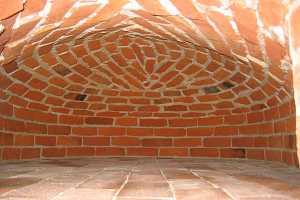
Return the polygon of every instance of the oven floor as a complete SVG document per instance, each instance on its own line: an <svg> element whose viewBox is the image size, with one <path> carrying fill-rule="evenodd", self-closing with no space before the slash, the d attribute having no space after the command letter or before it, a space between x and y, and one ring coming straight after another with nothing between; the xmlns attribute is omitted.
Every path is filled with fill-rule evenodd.
<svg viewBox="0 0 300 200"><path fill-rule="evenodd" d="M114 158L91 159L83 158L78 159L29 161L14 163L0 163L0 199L23 200L41 199L62 200L74 200L78 199L87 200L188 200L240 199L242 200L263 199L275 200L284 199L300 199L300 170L295 168L288 167L282 164L260 161L189 159Z"/></svg>

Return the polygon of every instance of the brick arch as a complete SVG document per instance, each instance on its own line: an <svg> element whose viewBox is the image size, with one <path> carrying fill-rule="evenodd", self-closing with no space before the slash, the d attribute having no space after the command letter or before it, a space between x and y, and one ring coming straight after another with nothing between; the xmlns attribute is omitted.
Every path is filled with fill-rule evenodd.
<svg viewBox="0 0 300 200"><path fill-rule="evenodd" d="M1 88L1 138L1 156L2 160L49 157L96 156L117 156L204 157L243 158L281 161L293 165L298 165L295 128L296 124L292 64L296 63L295 58L289 51L294 44L290 44L298 30L293 21L293 15L296 5L285 2L263 0L251 4L241 1L218 1L189 0L147 1L137 0L83 1L69 0L61 2L53 1L14 0L10 5L0 2L0 6L5 5L5 12L0 15L2 31L0 36L1 64L0 76Z"/></svg>

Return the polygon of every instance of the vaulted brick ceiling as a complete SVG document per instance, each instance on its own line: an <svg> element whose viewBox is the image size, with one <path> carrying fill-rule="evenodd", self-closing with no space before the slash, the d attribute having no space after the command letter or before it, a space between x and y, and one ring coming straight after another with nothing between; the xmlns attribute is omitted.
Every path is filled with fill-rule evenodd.
<svg viewBox="0 0 300 200"><path fill-rule="evenodd" d="M273 133L294 131L294 108L291 61L289 50L289 28L286 17L293 1L267 0L254 1L216 0L40 0L9 0L0 0L0 39L1 63L0 78L2 114L5 118L31 121L46 124L50 135L68 128L72 129L71 133L76 135L77 125L88 126L101 125L143 127L194 127L219 129L215 135L235 135L238 128L240 134L264 131ZM287 152L289 162L295 162L295 144L291 142ZM21 130L7 122L4 129L12 132ZM67 127L50 128L54 124L67 125ZM275 140L282 142L280 147L284 146L283 136ZM271 142L261 145L269 149ZM164 135L174 136L175 132L168 132ZM292 133L291 140L296 141ZM285 124L292 124L289 129Z"/></svg>
<svg viewBox="0 0 300 200"><path fill-rule="evenodd" d="M54 106L60 106L67 109L88 109L87 114L96 114L107 106L94 101L102 102L105 97L117 95L128 96L127 91L136 91L138 96L156 96L161 98L158 102L165 104L169 102L186 104L189 106L163 106L161 112L194 110L200 115L237 113L263 109L289 100L292 92L291 81L290 58L288 52L288 43L284 20L288 5L277 1L264 0L252 5L236 1L231 2L178 0L158 1L130 1L126 0L98 1L94 0L38 1L30 0L26 1L14 0L15 3L5 4L5 12L0 15L4 31L1 36L2 63L5 63L3 73L9 74L10 80L16 82L8 89L12 92L16 91L31 101L44 101L43 106L47 109ZM131 104L150 104L147 100L132 100ZM110 105L111 110L118 110L123 108ZM108 98L103 103L115 103ZM125 105L129 111L135 108ZM85 101L81 104L72 101ZM22 86L24 93L18 88ZM120 99L120 103L127 103ZM257 10L251 9L258 6Z"/></svg>

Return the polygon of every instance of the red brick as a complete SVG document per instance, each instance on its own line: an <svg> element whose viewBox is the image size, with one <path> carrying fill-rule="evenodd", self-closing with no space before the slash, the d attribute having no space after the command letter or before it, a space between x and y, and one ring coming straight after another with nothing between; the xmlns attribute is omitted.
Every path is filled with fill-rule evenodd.
<svg viewBox="0 0 300 200"><path fill-rule="evenodd" d="M127 155L130 156L157 156L158 154L158 149L154 148L136 147L130 147L128 148L127 149Z"/></svg>
<svg viewBox="0 0 300 200"><path fill-rule="evenodd" d="M186 148L161 148L159 151L159 156L174 157L181 157L188 156L188 149Z"/></svg>
<svg viewBox="0 0 300 200"><path fill-rule="evenodd" d="M13 134L7 134L0 132L0 146L13 145L14 138Z"/></svg>
<svg viewBox="0 0 300 200"><path fill-rule="evenodd" d="M86 127L72 127L72 135L76 135L85 136L97 135L98 133L98 128L94 127L88 127L84 126Z"/></svg>
<svg viewBox="0 0 300 200"><path fill-rule="evenodd" d="M32 146L34 143L34 136L28 135L16 135L15 138L15 145L24 146Z"/></svg>
<svg viewBox="0 0 300 200"><path fill-rule="evenodd" d="M265 155L264 150L263 150L247 149L246 152L246 157L249 159L263 160L265 159Z"/></svg>
<svg viewBox="0 0 300 200"><path fill-rule="evenodd" d="M233 149L227 148L229 149L221 149L220 152L220 157L229 158L245 158L246 156L246 154L245 149Z"/></svg>
<svg viewBox="0 0 300 200"><path fill-rule="evenodd" d="M167 120L169 121L169 126L174 127L187 127L196 126L197 124L197 119L171 119Z"/></svg>
<svg viewBox="0 0 300 200"><path fill-rule="evenodd" d="M165 146L172 146L172 139L168 138L147 138L142 140L142 145L148 147L153 147L151 146L155 147L158 146L156 147Z"/></svg>
<svg viewBox="0 0 300 200"><path fill-rule="evenodd" d="M40 154L41 152L40 148L22 148L21 153L21 159L29 159L40 158Z"/></svg>
<svg viewBox="0 0 300 200"><path fill-rule="evenodd" d="M25 124L26 128L26 131L30 133L34 133L45 134L47 133L47 126L43 124L29 123L29 122Z"/></svg>
<svg viewBox="0 0 300 200"><path fill-rule="evenodd" d="M25 130L25 126L24 122L15 120L11 120L7 119L4 122L4 129L9 131L18 132L24 132Z"/></svg>
<svg viewBox="0 0 300 200"><path fill-rule="evenodd" d="M57 145L68 146L81 146L82 142L82 138L80 137L64 136L59 136L57 139Z"/></svg>
<svg viewBox="0 0 300 200"><path fill-rule="evenodd" d="M141 126L152 127L162 127L167 125L167 121L164 119L159 119L151 118L153 119L147 118L149 119L144 118L146 119L140 119L140 124Z"/></svg>
<svg viewBox="0 0 300 200"><path fill-rule="evenodd" d="M91 156L95 155L95 148L91 147L70 147L68 148L67 149L67 156Z"/></svg>
<svg viewBox="0 0 300 200"><path fill-rule="evenodd" d="M199 111L203 111L212 110L213 108L211 104L205 104L201 103L203 104L194 104L190 106L189 107L190 110Z"/></svg>
<svg viewBox="0 0 300 200"><path fill-rule="evenodd" d="M124 148L116 147L97 147L96 150L96 155L99 156L121 156L125 155L125 150Z"/></svg>
<svg viewBox="0 0 300 200"><path fill-rule="evenodd" d="M225 116L224 119L224 123L227 124L241 124L246 121L246 115L233 115L229 116Z"/></svg>
<svg viewBox="0 0 300 200"><path fill-rule="evenodd" d="M200 127L196 128L187 128L187 136L208 136L212 135L214 130L213 128L205 127Z"/></svg>
<svg viewBox="0 0 300 200"><path fill-rule="evenodd" d="M71 128L70 126L54 125L49 125L48 128L48 134L51 135L69 135L71 132Z"/></svg>
<svg viewBox="0 0 300 200"><path fill-rule="evenodd" d="M126 129L125 128L111 127L100 127L99 130L99 135L112 136L118 136L125 135L126 131Z"/></svg>
<svg viewBox="0 0 300 200"><path fill-rule="evenodd" d="M83 145L92 146L109 146L110 144L110 138L108 137L83 137Z"/></svg>
<svg viewBox="0 0 300 200"><path fill-rule="evenodd" d="M264 120L264 117L262 112L255 112L253 113L248 113L247 116L248 123L253 123L260 122Z"/></svg>
<svg viewBox="0 0 300 200"><path fill-rule="evenodd" d="M4 148L2 154L3 161L4 160L19 160L21 155L21 149L17 148Z"/></svg>
<svg viewBox="0 0 300 200"><path fill-rule="evenodd" d="M202 126L203 124L203 126L216 125L221 125L223 122L223 118L221 117L209 117L205 118L199 118L198 121L198 126Z"/></svg>
<svg viewBox="0 0 300 200"><path fill-rule="evenodd" d="M242 125L244 126L239 126L239 135L243 135L254 134L254 135L259 133L259 130L257 125Z"/></svg>
<svg viewBox="0 0 300 200"><path fill-rule="evenodd" d="M0 114L6 116L12 116L13 112L13 106L5 102L0 102Z"/></svg>
<svg viewBox="0 0 300 200"><path fill-rule="evenodd" d="M35 101L41 101L43 100L45 96L42 92L34 91L30 91L26 93L25 97Z"/></svg>
<svg viewBox="0 0 300 200"><path fill-rule="evenodd" d="M85 121L87 124L98 125L112 125L114 120L113 118L96 117L86 117Z"/></svg>
<svg viewBox="0 0 300 200"><path fill-rule="evenodd" d="M127 131L127 135L130 136L152 136L153 134L153 129L151 128L128 128Z"/></svg>
<svg viewBox="0 0 300 200"><path fill-rule="evenodd" d="M165 106L164 109L166 111L186 111L187 109L187 107L183 105L173 105L169 106Z"/></svg>
<svg viewBox="0 0 300 200"><path fill-rule="evenodd" d="M157 128L159 129L154 129L154 135L159 136L166 136L173 137L171 136L175 137L184 136L186 135L186 130L182 128Z"/></svg>
<svg viewBox="0 0 300 200"><path fill-rule="evenodd" d="M75 124L73 125L83 124L83 117L77 116L64 115L60 115L59 118L59 123L66 124Z"/></svg>
<svg viewBox="0 0 300 200"><path fill-rule="evenodd" d="M189 147L198 146L202 146L202 139L200 138L177 138L175 139L174 140L174 146L183 147Z"/></svg>
<svg viewBox="0 0 300 200"><path fill-rule="evenodd" d="M37 121L40 122L53 123L57 123L57 115L49 113L40 112L28 110L29 109L25 109L19 108L21 109L16 109L15 112L16 117L27 120Z"/></svg>
<svg viewBox="0 0 300 200"><path fill-rule="evenodd" d="M56 137L54 136L36 136L35 139L35 143L36 145L51 146L55 146L56 144Z"/></svg>
<svg viewBox="0 0 300 200"><path fill-rule="evenodd" d="M64 157L66 153L66 152L65 148L43 148L42 151L42 156L45 157Z"/></svg>
<svg viewBox="0 0 300 200"><path fill-rule="evenodd" d="M215 148L191 148L190 152L191 156L196 157L219 157L219 150Z"/></svg>
<svg viewBox="0 0 300 200"><path fill-rule="evenodd" d="M206 147L227 147L231 146L231 139L229 138L222 137L224 138L216 137L212 137L210 138L204 138L203 143L205 148Z"/></svg>
<svg viewBox="0 0 300 200"><path fill-rule="evenodd" d="M254 147L254 138L252 137L235 137L237 138L232 138L232 147Z"/></svg>
<svg viewBox="0 0 300 200"><path fill-rule="evenodd" d="M135 137L112 137L112 145L128 146L140 146L141 142L139 138Z"/></svg>
<svg viewBox="0 0 300 200"><path fill-rule="evenodd" d="M265 155L266 160L275 161L282 161L282 155L281 151L271 150L266 150Z"/></svg>
<svg viewBox="0 0 300 200"><path fill-rule="evenodd" d="M127 117L129 118L122 118L116 119L116 125L125 126L136 126L137 124L137 118L131 118Z"/></svg>
<svg viewBox="0 0 300 200"><path fill-rule="evenodd" d="M230 126L225 126L221 127L215 127L214 131L214 135L217 136L235 135L239 134L238 133L238 127Z"/></svg>

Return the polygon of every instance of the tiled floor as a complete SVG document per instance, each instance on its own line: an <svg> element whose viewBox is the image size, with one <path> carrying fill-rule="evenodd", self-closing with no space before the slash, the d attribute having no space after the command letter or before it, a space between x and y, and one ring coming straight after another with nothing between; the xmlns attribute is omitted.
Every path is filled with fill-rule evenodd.
<svg viewBox="0 0 300 200"><path fill-rule="evenodd" d="M229 199L239 199L243 200L262 199L276 200L283 199L300 199L300 170L276 163L257 161L219 160L193 159L160 159L109 158L105 159L85 159L63 160L49 160L13 163L0 163L0 199L23 200L43 199L60 200L74 200L78 199L87 200L180 200L200 200Z"/></svg>

